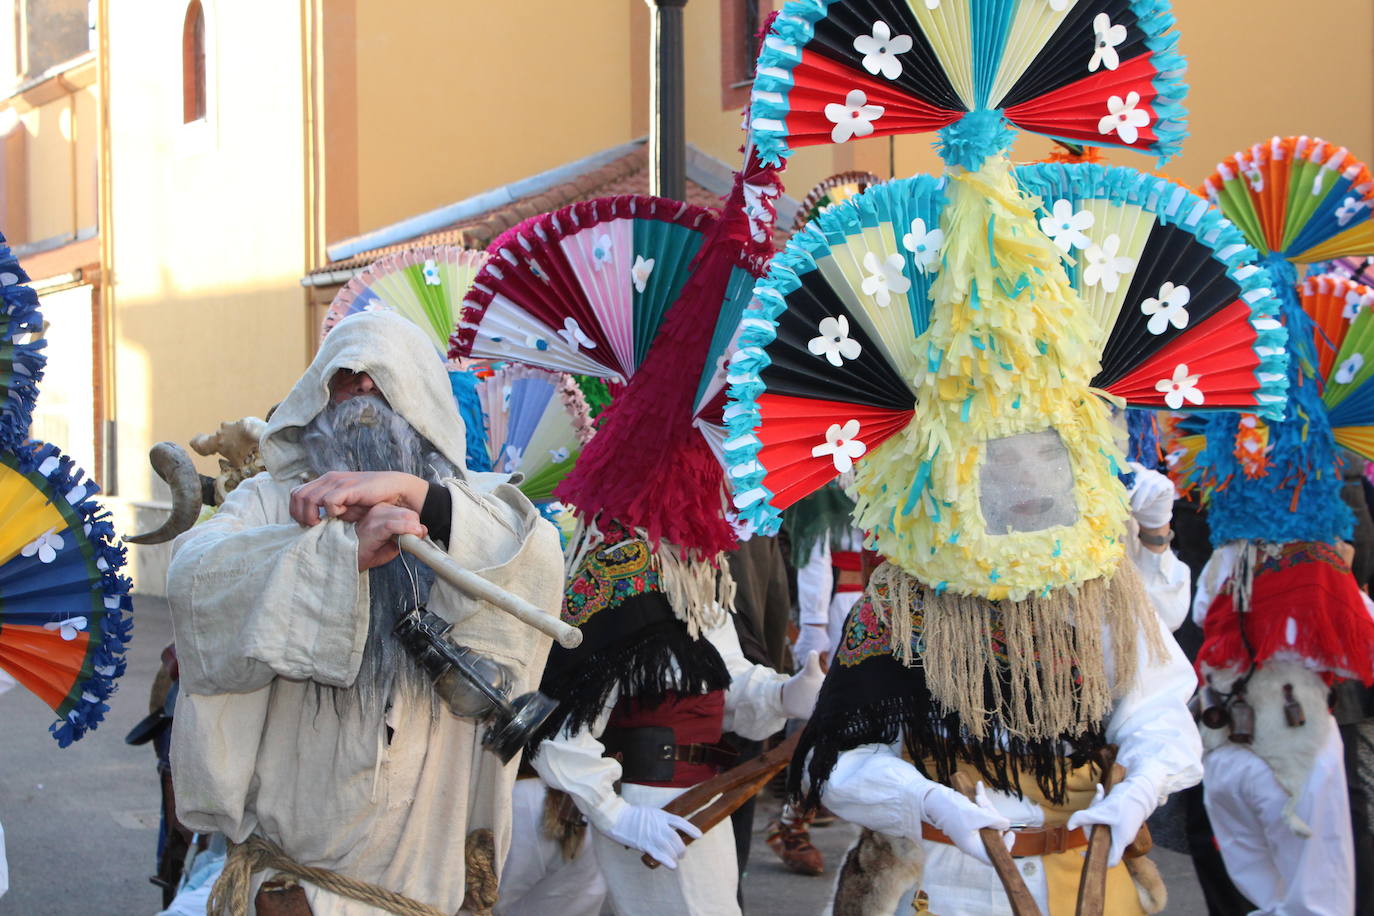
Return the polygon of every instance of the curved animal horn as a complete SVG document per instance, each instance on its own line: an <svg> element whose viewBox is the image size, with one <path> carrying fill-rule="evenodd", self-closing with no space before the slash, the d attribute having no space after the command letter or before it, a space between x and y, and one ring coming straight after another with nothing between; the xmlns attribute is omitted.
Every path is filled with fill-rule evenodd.
<svg viewBox="0 0 1374 916"><path fill-rule="evenodd" d="M168 484L172 494L172 511L170 517L158 528L150 532L124 538L129 543L144 545L166 543L193 526L199 515L202 504L202 490L200 477L186 451L176 444L169 442L159 442L152 447L149 454L151 464L159 477Z"/></svg>

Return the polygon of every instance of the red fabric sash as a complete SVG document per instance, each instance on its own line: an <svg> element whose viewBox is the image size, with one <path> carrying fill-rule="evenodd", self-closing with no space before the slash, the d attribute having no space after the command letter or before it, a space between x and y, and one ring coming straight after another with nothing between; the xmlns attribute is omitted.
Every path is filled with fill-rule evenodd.
<svg viewBox="0 0 1374 916"><path fill-rule="evenodd" d="M608 722L608 728L671 727L674 733L675 743L681 745L718 743L722 738L725 694L724 690L716 690L702 695L684 697L670 693L665 701L653 708L645 708L633 699L621 699L616 705ZM716 775L720 771L711 764L679 762L675 763L673 781L642 783L647 785L683 788L691 787Z"/></svg>

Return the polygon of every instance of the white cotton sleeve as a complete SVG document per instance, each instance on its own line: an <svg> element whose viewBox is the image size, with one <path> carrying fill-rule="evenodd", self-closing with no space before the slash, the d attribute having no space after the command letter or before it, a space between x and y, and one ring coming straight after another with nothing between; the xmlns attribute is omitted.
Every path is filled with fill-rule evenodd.
<svg viewBox="0 0 1374 916"><path fill-rule="evenodd" d="M1231 574L1240 550L1236 543L1228 543L1215 550L1207 561L1198 577L1197 585L1192 604L1192 616L1195 623L1200 627L1204 626L1206 617L1212 603Z"/></svg>
<svg viewBox="0 0 1374 916"><path fill-rule="evenodd" d="M558 734L540 743L537 754L528 761L544 783L550 787L568 794L593 827L604 832L614 826L620 814L628 805L615 790L615 783L621 779L622 767L616 759L605 756L605 748L598 738L605 728L618 697L617 689L612 694L597 721L590 727L571 734L566 726Z"/></svg>
<svg viewBox="0 0 1374 916"><path fill-rule="evenodd" d="M752 740L760 740L782 729L788 718L783 708L781 690L788 677L765 666L751 663L743 656L733 622L727 619L723 624L707 632L705 636L719 652L731 677L725 699L724 730Z"/></svg>
<svg viewBox="0 0 1374 916"><path fill-rule="evenodd" d="M826 626L829 621L829 606L834 585L829 542L822 539L813 549L807 563L797 570L797 597L800 625Z"/></svg>
<svg viewBox="0 0 1374 916"><path fill-rule="evenodd" d="M872 744L858 747L841 754L825 785L823 799L826 806L839 817L881 833L917 840L921 839L922 800L934 784L900 756L890 745Z"/></svg>
<svg viewBox="0 0 1374 916"><path fill-rule="evenodd" d="M1188 615L1191 584L1190 569L1170 549L1157 553L1146 548L1139 540L1138 536L1128 537L1128 555L1140 575L1144 589L1155 611L1170 633L1180 627Z"/></svg>
<svg viewBox="0 0 1374 916"><path fill-rule="evenodd" d="M1170 794L1197 784L1202 778L1202 750L1200 734L1186 705L1197 687L1197 675L1162 622L1156 621L1167 650L1165 662L1151 664L1144 634L1137 640L1137 655L1140 665L1134 685L1118 700L1106 725L1106 739L1118 747L1117 759L1132 780L1147 780L1161 802Z"/></svg>

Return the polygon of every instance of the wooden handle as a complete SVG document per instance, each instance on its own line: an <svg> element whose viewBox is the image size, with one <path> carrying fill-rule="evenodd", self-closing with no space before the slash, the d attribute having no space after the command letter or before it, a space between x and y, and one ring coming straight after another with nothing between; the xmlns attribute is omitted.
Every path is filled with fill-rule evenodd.
<svg viewBox="0 0 1374 916"><path fill-rule="evenodd" d="M1106 885L1111 839L1111 828L1105 825L1096 824L1091 827L1076 903L1076 916L1103 916L1105 905ZM1115 748L1108 748L1103 751L1104 770L1101 782L1105 795L1125 777L1125 770L1115 762Z"/></svg>
<svg viewBox="0 0 1374 916"><path fill-rule="evenodd" d="M524 623L551 637L565 648L576 648L583 639L580 630L541 610L522 598L499 587L473 572L461 567L448 555L431 544L409 534L402 534L396 539L400 548L423 562L434 571L436 575L468 596L484 601L504 611Z"/></svg>
<svg viewBox="0 0 1374 916"><path fill-rule="evenodd" d="M724 772L685 791L664 806L663 810L686 818L704 834L727 818L764 788L790 762L802 732L797 731L771 750ZM651 869L659 867L660 863L645 852L641 860ZM683 834L684 843L689 846L694 839Z"/></svg>
<svg viewBox="0 0 1374 916"><path fill-rule="evenodd" d="M1016 865L999 832L991 828L982 828L979 833L994 869L1006 892L1014 916L1041 916L1041 912ZM976 786L964 772L955 772L952 779L955 789L972 801L976 803Z"/></svg>

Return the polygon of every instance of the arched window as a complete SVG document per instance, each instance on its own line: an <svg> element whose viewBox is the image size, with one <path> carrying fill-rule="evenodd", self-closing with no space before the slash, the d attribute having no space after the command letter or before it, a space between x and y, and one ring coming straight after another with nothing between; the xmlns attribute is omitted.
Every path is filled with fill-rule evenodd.
<svg viewBox="0 0 1374 916"><path fill-rule="evenodd" d="M183 28L182 54L183 72L183 123L189 123L206 118L206 91L205 14L200 0L192 0L186 11Z"/></svg>

